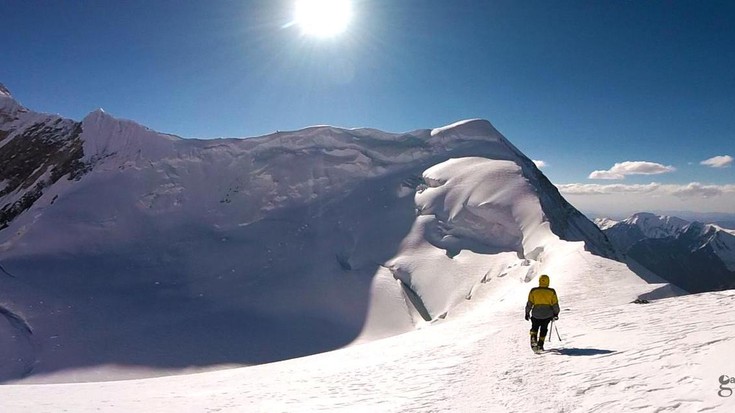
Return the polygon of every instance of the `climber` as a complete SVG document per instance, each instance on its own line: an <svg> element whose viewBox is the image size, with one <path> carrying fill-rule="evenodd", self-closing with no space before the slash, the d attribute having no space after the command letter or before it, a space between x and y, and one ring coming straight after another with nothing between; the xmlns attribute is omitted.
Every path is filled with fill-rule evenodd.
<svg viewBox="0 0 735 413"><path fill-rule="evenodd" d="M530 332L530 336L531 348L536 352L543 351L544 342L548 331L548 325L551 320L558 320L559 308L558 299L555 289L549 288L550 280L549 276L544 274L539 277L539 287L532 288L529 293L528 300L525 309L525 320L531 320L532 326ZM540 336L538 335L540 328Z"/></svg>

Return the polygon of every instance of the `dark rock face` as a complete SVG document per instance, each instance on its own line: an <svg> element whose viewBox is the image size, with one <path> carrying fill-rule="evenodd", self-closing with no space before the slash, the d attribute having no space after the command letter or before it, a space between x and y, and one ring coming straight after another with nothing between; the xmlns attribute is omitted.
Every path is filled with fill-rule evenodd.
<svg viewBox="0 0 735 413"><path fill-rule="evenodd" d="M9 197L0 208L0 229L7 227L9 222L31 206L43 195L43 190L65 176L69 179L77 179L83 175L86 169L82 159L84 153L80 135L82 130L80 123L58 118L51 122L36 123L28 127L0 131L0 138L10 140L0 147L0 180L4 185L0 190L0 199L16 192L17 197Z"/></svg>
<svg viewBox="0 0 735 413"><path fill-rule="evenodd" d="M634 244L628 252L628 256L670 282L692 293L726 290L735 288L735 273L728 270L721 260L712 250L711 245L692 250L690 241L684 237L668 237L660 239L644 239Z"/></svg>
<svg viewBox="0 0 735 413"><path fill-rule="evenodd" d="M15 101L6 87L0 83L0 230L7 227L12 220L31 207L43 194L46 189L66 176L69 179L79 179L88 169L83 162L82 124L54 115L48 115L32 112Z"/></svg>

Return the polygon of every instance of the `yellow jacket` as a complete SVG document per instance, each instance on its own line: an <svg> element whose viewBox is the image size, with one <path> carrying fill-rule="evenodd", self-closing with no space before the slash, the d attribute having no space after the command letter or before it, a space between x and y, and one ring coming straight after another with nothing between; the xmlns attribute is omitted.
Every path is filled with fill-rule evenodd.
<svg viewBox="0 0 735 413"><path fill-rule="evenodd" d="M529 293L528 300L526 305L525 314L537 319L546 319L558 316L560 310L557 295L554 289L548 287L550 280L547 275L542 275L539 279L539 287L533 288Z"/></svg>

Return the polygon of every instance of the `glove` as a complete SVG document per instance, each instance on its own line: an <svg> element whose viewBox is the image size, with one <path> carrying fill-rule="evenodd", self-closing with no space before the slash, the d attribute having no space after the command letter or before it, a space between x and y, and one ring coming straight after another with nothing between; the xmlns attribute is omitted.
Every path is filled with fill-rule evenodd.
<svg viewBox="0 0 735 413"><path fill-rule="evenodd" d="M525 314L525 319L527 322L530 318L529 314Z"/></svg>
<svg viewBox="0 0 735 413"><path fill-rule="evenodd" d="M555 321L559 319L558 315L556 315L553 317L553 321L554 319Z"/></svg>

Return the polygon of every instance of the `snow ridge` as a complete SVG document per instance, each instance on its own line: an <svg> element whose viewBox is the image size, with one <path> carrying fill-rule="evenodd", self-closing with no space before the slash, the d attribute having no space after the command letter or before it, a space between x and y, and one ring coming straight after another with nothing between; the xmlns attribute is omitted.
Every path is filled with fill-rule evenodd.
<svg viewBox="0 0 735 413"><path fill-rule="evenodd" d="M4 84L0 83L0 98L12 98L12 96L10 92L5 86Z"/></svg>
<svg viewBox="0 0 735 413"><path fill-rule="evenodd" d="M19 183L6 195L18 201L0 233L1 266L24 283L1 279L14 298L7 307L33 321L32 347L41 349L30 380L91 380L109 363L133 370L140 366L166 370L227 364L258 364L312 354L402 333L460 316L485 300L498 300L519 284L531 281L563 251L573 255L612 250L601 231L564 200L534 164L485 120L467 120L445 127L398 134L323 126L244 139L196 140L163 134L97 110L78 122L28 112L37 123L15 119L1 124L10 134L0 147L0 156L12 157L9 144L21 147L47 136L39 133L59 125L70 125L69 134L51 134L46 141L66 144L69 157L59 161L52 147L23 163L12 178L21 183L48 159L55 161L47 170L57 172L34 192ZM12 379L23 363L0 366L0 380ZM78 344L104 348L103 354L91 354ZM159 360L141 342L167 355ZM617 278L638 280L634 274L627 272ZM218 351L202 352L203 342Z"/></svg>
<svg viewBox="0 0 735 413"><path fill-rule="evenodd" d="M29 111L18 103L12 96L9 90L0 82L0 132L7 129L2 127L2 123L16 121L19 115ZM2 134L0 134L0 138L2 138Z"/></svg>
<svg viewBox="0 0 735 413"><path fill-rule="evenodd" d="M647 238L664 238L670 236L674 236L683 231L689 222L680 218L668 216L661 216L650 213L637 213L626 219L623 222L628 225L634 225L638 227Z"/></svg>
<svg viewBox="0 0 735 413"><path fill-rule="evenodd" d="M85 161L99 160L115 155L115 166L119 166L132 160L154 160L159 159L171 153L172 143L181 139L170 135L161 134L151 130L132 121L117 119L109 115L101 109L97 109L85 117L82 122L82 137L84 144Z"/></svg>
<svg viewBox="0 0 735 413"><path fill-rule="evenodd" d="M619 221L614 220L607 218L595 218L593 222L603 231L610 228L618 223Z"/></svg>

